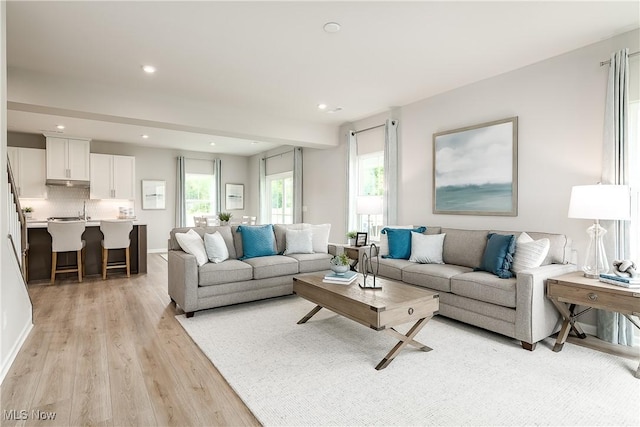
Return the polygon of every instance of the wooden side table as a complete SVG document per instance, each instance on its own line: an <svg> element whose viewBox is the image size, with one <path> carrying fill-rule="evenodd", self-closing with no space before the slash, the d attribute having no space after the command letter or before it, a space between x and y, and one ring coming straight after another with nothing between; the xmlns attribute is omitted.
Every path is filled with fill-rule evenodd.
<svg viewBox="0 0 640 427"><path fill-rule="evenodd" d="M557 352L561 351L571 329L581 338L587 337L575 321L579 316L594 308L617 312L625 316L635 327L640 328L640 323L630 316L640 316L640 289L631 289L604 283L596 279L585 278L581 272L574 272L569 274L547 279L547 296L563 317L563 323L554 346L553 351ZM575 313L577 306L587 307L582 311ZM640 364L635 376L640 379Z"/></svg>
<svg viewBox="0 0 640 427"><path fill-rule="evenodd" d="M358 271L358 265L361 260L365 250L369 250L370 246L361 246L359 247L350 245L340 244L336 244L336 246L342 247L344 252L348 258L352 260L351 264L351 271Z"/></svg>

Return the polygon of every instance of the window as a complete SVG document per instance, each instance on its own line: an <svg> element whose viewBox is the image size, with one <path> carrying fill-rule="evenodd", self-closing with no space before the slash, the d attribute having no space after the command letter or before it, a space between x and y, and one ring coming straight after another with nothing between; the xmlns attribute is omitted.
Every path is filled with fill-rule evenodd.
<svg viewBox="0 0 640 427"><path fill-rule="evenodd" d="M216 199L214 174L186 173L185 178L186 217L187 226L194 226L194 216L198 216L215 213Z"/></svg>
<svg viewBox="0 0 640 427"><path fill-rule="evenodd" d="M380 232L383 223L382 206L382 197L384 194L384 151L379 151L358 156L357 163L358 190L356 204L357 225L358 231L371 233L368 239L379 240Z"/></svg>
<svg viewBox="0 0 640 427"><path fill-rule="evenodd" d="M268 215L267 222L274 224L293 224L293 171L271 175L266 177L266 185L268 206L267 213Z"/></svg>

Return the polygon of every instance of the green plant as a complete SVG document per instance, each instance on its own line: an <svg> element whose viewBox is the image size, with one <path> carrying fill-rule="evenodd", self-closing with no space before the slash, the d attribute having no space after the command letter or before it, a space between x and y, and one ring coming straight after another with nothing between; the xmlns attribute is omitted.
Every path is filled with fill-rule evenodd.
<svg viewBox="0 0 640 427"><path fill-rule="evenodd" d="M229 221L232 216L232 214L228 212L220 212L218 215L219 220L222 221Z"/></svg>
<svg viewBox="0 0 640 427"><path fill-rule="evenodd" d="M28 206L27 206L22 209L22 211L25 213L29 213L33 212L33 208Z"/></svg>
<svg viewBox="0 0 640 427"><path fill-rule="evenodd" d="M350 231L346 233L347 238L351 239L355 239L357 235L357 232L355 231Z"/></svg>
<svg viewBox="0 0 640 427"><path fill-rule="evenodd" d="M331 264L336 265L342 265L342 266L350 264L350 260L347 256L346 254L342 253L342 254L334 256L330 261Z"/></svg>

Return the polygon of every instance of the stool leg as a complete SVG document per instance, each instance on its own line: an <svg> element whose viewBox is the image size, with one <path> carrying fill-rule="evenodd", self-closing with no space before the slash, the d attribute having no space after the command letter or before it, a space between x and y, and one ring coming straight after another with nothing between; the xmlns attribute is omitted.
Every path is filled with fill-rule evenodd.
<svg viewBox="0 0 640 427"><path fill-rule="evenodd" d="M102 254L102 277L104 281L106 278L107 267L108 255L108 249L104 248L103 247Z"/></svg>
<svg viewBox="0 0 640 427"><path fill-rule="evenodd" d="M83 247L82 252L82 275L83 277L86 276L86 248Z"/></svg>
<svg viewBox="0 0 640 427"><path fill-rule="evenodd" d="M82 259L82 250L78 250L77 253L77 268L78 278L79 282L82 282L82 271L83 269L82 264L83 266Z"/></svg>
<svg viewBox="0 0 640 427"><path fill-rule="evenodd" d="M56 269L57 259L57 252L52 252L52 256L51 261L52 261L51 270L51 284L54 284L55 280Z"/></svg>
<svg viewBox="0 0 640 427"><path fill-rule="evenodd" d="M130 277L130 248L128 247L126 248L125 248L126 266L127 277Z"/></svg>

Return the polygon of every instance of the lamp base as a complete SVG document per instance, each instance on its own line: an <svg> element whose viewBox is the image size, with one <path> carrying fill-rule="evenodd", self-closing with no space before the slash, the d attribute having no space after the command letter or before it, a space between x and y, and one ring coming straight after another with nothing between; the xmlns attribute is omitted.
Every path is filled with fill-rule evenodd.
<svg viewBox="0 0 640 427"><path fill-rule="evenodd" d="M596 274L584 272L584 277L592 279L599 279L599 274Z"/></svg>
<svg viewBox="0 0 640 427"><path fill-rule="evenodd" d="M607 258L603 241L603 238L606 233L605 229L601 227L597 219L587 230L590 239L587 247L585 259L582 269L586 278L598 279L601 273L607 273L609 269Z"/></svg>

